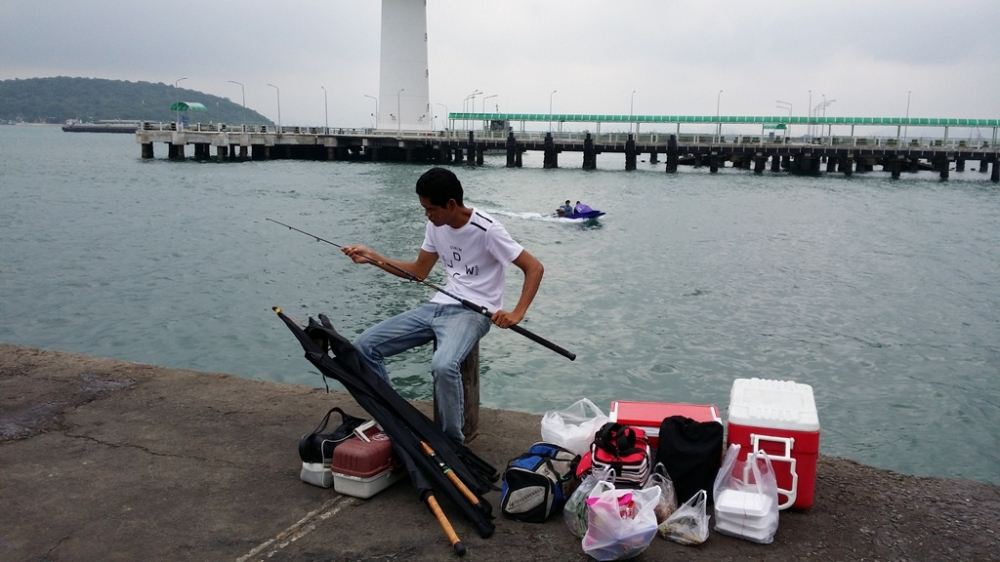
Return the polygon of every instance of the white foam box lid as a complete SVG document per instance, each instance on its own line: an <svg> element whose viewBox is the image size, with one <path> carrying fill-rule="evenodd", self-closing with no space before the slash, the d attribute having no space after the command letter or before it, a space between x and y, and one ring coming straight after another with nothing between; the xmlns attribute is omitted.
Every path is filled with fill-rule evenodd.
<svg viewBox="0 0 1000 562"><path fill-rule="evenodd" d="M715 508L720 514L724 513L739 517L762 518L769 514L775 500L755 490L746 490L724 489L715 500Z"/></svg>
<svg viewBox="0 0 1000 562"><path fill-rule="evenodd" d="M728 412L728 423L739 425L800 431L819 431L820 427L812 387L808 385L794 382L754 378L734 380L730 395L730 402Z"/></svg>
<svg viewBox="0 0 1000 562"><path fill-rule="evenodd" d="M764 542L773 537L778 527L778 522L776 518L768 525L764 527L757 527L742 525L723 519L716 519L715 529L723 533L738 537L746 538L758 542Z"/></svg>

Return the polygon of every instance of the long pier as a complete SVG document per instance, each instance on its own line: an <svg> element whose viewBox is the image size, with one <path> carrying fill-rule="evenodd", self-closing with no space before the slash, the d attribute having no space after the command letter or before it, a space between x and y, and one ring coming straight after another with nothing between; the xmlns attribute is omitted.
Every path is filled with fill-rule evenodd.
<svg viewBox="0 0 1000 562"><path fill-rule="evenodd" d="M792 137L771 135L721 134L547 132L491 131L488 126L481 130L405 131L311 127L256 127L198 124L178 131L173 124L145 123L135 132L144 159L154 158L154 144L166 144L169 160L186 160L186 146L193 145L195 159L225 161L287 159L425 163L482 166L485 152L504 152L507 167L521 167L525 151L542 152L544 168L558 168L561 152L582 152L582 169L596 169L598 155L617 152L625 156L625 170L635 170L638 157L648 153L649 163L659 163L662 155L665 173L675 173L680 166L708 167L711 173L728 166L762 174L766 171L806 175L867 173L879 168L898 179L904 171L935 170L947 181L951 170L965 171L967 161L977 163L978 171L989 176L994 183L1000 183L1000 148L995 141L937 138L913 138L900 142L899 138L842 136Z"/></svg>

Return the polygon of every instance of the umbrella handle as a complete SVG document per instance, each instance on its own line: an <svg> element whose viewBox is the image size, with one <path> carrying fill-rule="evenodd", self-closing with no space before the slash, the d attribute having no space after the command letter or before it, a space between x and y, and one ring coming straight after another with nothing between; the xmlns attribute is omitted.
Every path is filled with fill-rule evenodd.
<svg viewBox="0 0 1000 562"><path fill-rule="evenodd" d="M426 504L438 522L453 548L458 556L463 556L466 552L466 548L461 542L447 518L441 509L433 494L428 492L425 497Z"/></svg>

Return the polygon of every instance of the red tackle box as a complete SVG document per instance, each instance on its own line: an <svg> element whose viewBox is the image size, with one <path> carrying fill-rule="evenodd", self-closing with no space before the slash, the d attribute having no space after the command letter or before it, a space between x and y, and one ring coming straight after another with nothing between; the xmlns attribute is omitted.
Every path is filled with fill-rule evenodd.
<svg viewBox="0 0 1000 562"><path fill-rule="evenodd" d="M673 416L683 416L699 422L713 422L722 423L716 405L615 400L611 402L609 420L625 425L640 427L645 431L651 451L655 454L659 444L659 432L661 423L665 418Z"/></svg>
<svg viewBox="0 0 1000 562"><path fill-rule="evenodd" d="M365 433L370 441L366 442L355 435L341 443L335 448L331 463L331 471L333 475L333 484L335 491L341 494L362 498L369 498L393 484L403 475L403 471L397 469L389 437L383 432L374 429Z"/></svg>
<svg viewBox="0 0 1000 562"><path fill-rule="evenodd" d="M734 380L731 391L727 422L727 445L738 442L749 457L759 450L764 450L771 459L777 480L780 510L788 508L807 509L813 505L820 429L812 386L786 381L753 378Z"/></svg>

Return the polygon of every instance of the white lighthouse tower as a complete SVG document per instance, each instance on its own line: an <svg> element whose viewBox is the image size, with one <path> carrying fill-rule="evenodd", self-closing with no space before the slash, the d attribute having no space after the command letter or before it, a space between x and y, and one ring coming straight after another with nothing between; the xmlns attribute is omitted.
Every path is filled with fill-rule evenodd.
<svg viewBox="0 0 1000 562"><path fill-rule="evenodd" d="M376 128L380 130L431 130L433 123L429 100L429 78L426 21L426 0L382 0L380 60L380 86Z"/></svg>

